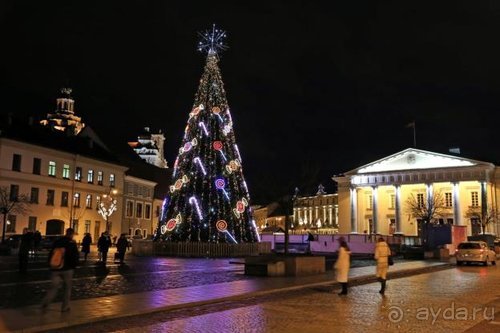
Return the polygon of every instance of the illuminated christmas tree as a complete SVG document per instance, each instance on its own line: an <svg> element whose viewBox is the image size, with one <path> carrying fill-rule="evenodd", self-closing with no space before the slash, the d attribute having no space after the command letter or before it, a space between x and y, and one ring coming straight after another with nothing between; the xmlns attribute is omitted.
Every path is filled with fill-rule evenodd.
<svg viewBox="0 0 500 333"><path fill-rule="evenodd" d="M156 234L157 238L172 241L211 242L220 242L237 243L258 241L258 234L249 204L250 197L242 170L242 161L233 130L233 124L218 63L218 53L226 48L223 42L226 32L214 28L201 35L202 39L199 44L199 50L207 53L206 63L189 117L179 153L175 162L172 181L169 194L164 202L159 226Z"/></svg>

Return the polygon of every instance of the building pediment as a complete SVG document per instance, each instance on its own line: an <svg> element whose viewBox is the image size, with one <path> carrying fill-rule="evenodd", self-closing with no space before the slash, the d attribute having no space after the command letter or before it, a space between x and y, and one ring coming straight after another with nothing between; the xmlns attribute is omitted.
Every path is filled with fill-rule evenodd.
<svg viewBox="0 0 500 333"><path fill-rule="evenodd" d="M433 169L452 168L463 167L484 166L493 167L493 164L464 158L456 156L437 153L411 148L410 148L397 153L360 167L349 172L346 174L368 174L389 172L411 170Z"/></svg>

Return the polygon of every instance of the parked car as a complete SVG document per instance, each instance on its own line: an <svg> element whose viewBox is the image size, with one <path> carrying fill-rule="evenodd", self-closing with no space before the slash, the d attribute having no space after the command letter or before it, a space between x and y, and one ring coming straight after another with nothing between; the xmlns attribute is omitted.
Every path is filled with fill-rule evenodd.
<svg viewBox="0 0 500 333"><path fill-rule="evenodd" d="M20 234L11 234L13 235L9 235L7 239L6 237L6 243L11 249L15 249L19 247L22 235Z"/></svg>
<svg viewBox="0 0 500 333"><path fill-rule="evenodd" d="M47 236L43 236L41 241L40 244L41 249L52 249L53 243L63 235L49 235Z"/></svg>
<svg viewBox="0 0 500 333"><path fill-rule="evenodd" d="M457 248L455 253L457 265L468 264L468 263L477 262L481 263L486 266L490 261L494 266L496 263L496 253L488 247L487 243L483 241L467 241L459 244Z"/></svg>

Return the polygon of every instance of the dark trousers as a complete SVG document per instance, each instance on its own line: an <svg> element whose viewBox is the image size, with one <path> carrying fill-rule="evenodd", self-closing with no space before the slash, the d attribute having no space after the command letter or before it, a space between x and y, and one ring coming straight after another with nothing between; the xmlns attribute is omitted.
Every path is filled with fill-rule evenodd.
<svg viewBox="0 0 500 333"><path fill-rule="evenodd" d="M107 260L107 257L108 251L103 251L101 252L102 256L102 260L105 264Z"/></svg>
<svg viewBox="0 0 500 333"><path fill-rule="evenodd" d="M42 302L42 306L46 307L53 301L62 282L63 285L63 295L62 306L61 310L65 310L69 308L69 303L71 294L72 284L72 280L74 271L72 268L71 270L57 271L51 271L51 284L50 289L48 289L47 293Z"/></svg>
<svg viewBox="0 0 500 333"><path fill-rule="evenodd" d="M24 273L26 273L28 268L28 262L29 252L27 251L23 251L19 253L19 272Z"/></svg>

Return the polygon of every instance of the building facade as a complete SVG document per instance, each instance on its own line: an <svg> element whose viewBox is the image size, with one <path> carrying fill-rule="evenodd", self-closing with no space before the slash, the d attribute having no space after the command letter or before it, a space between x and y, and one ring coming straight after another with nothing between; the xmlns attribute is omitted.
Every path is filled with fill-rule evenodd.
<svg viewBox="0 0 500 333"><path fill-rule="evenodd" d="M122 223L122 228L123 232L128 231L128 234L132 236L139 236L145 238L153 234L157 224L156 220L158 207L155 207L154 197L155 187L158 183L128 175L125 175L125 181L124 185L123 200L124 213Z"/></svg>
<svg viewBox="0 0 500 333"><path fill-rule="evenodd" d="M121 232L122 202L118 199L116 209L109 219L109 225L106 225L106 220L99 212L99 203L106 198L113 196L117 197L123 194L124 175L127 168L118 164L79 154L51 148L47 145L40 145L0 136L0 186L8 188L10 193L27 194L30 198L29 212L23 216L9 215L7 225L7 234L20 234L25 227L33 231L38 230L44 235L58 235L63 234L65 228L72 227L76 230L76 240L80 241L83 237L84 233L89 232L94 240L108 228L112 235L117 235Z"/></svg>
<svg viewBox="0 0 500 333"><path fill-rule="evenodd" d="M324 188L320 185L317 194L313 196L309 196L299 197L294 204L293 217L293 223L296 228L319 229L338 229L338 199L337 194L328 194L324 192Z"/></svg>
<svg viewBox="0 0 500 333"><path fill-rule="evenodd" d="M167 162L164 156L164 144L165 138L162 132L156 133L152 133L149 127L145 127L143 133L138 136L138 141L128 142L129 146L133 149L138 156L145 161L150 164L160 168L168 168Z"/></svg>
<svg viewBox="0 0 500 333"><path fill-rule="evenodd" d="M467 226L467 235L481 234L481 223L477 216L495 215L498 210L497 198L500 194L498 187L499 179L499 169L494 164L451 155L442 154L410 148L332 178L338 183L339 229L340 233L364 233L418 235L422 232L423 219L415 214L415 207L432 207L433 203L440 211L433 218L433 223L446 223ZM486 226L486 232L498 234L499 228L497 221L493 221Z"/></svg>

